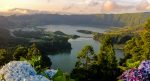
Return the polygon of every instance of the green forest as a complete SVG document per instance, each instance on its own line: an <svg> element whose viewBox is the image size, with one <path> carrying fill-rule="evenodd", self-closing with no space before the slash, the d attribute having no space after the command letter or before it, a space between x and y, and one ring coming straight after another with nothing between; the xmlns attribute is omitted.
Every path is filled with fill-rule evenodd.
<svg viewBox="0 0 150 81"><path fill-rule="evenodd" d="M100 47L99 52L98 54L95 53L92 46L88 45L83 48L79 53L77 57L78 61L76 63L75 67L71 73L69 77L70 77L76 81L117 81L119 76L121 75L123 71L128 70L126 69L134 68L138 67L140 63L144 60L149 60L150 58L150 19L148 19L144 26L142 31L139 32L135 32L130 40L129 40L125 43L123 48L124 52L125 58L121 59L120 62L117 61L115 55L114 47L114 43L112 42L112 38L111 34L106 34L105 33L103 41L101 38L101 34L99 37L99 42L103 43L102 44ZM52 63L48 57L40 52L35 43L28 47L26 46L19 45L13 50L4 49L0 49L0 62L1 66L2 66L10 61L15 60L25 60L29 61L36 70L37 71L40 73L42 73L43 69L47 69L46 68L51 66ZM64 81L70 81L68 80L61 80ZM97 38L98 40L98 35Z"/></svg>
<svg viewBox="0 0 150 81"><path fill-rule="evenodd" d="M150 0L0 0L0 81L150 81Z"/></svg>
<svg viewBox="0 0 150 81"><path fill-rule="evenodd" d="M60 69L59 71L54 78L49 78L50 80L57 81L116 81L120 80L119 76L125 71L132 68L138 68L138 67L142 61L146 60L150 60L150 20L149 18L146 22L138 26L130 28L131 27L126 27L119 29L115 29L111 31L106 32L102 34L100 33L93 33L94 36L93 39L101 43L98 55L94 50L93 47L89 45L87 45L79 52L77 57L75 57L79 60L77 61L75 66L71 73L69 74L63 73ZM68 35L63 33L59 31L57 31L53 33L44 33L40 31L36 32L31 32L15 31L14 33L18 38L14 38L9 35L7 29L3 29L2 32L6 36L0 35L0 37L2 41L0 45L1 49L0 50L0 67L1 67L11 61L28 61L34 68L39 74L43 74L44 75L43 71L48 68L51 67L52 63L50 58L48 58L45 52L48 50L53 50L57 51L64 48L69 47L66 49L71 49L71 45L67 42L68 38L75 38L79 36L75 35ZM122 45L121 48L124 52L125 57L118 62L116 59L115 53L114 49L116 49L115 45ZM28 42L30 38L33 38L38 39L38 42L33 43L35 42L28 43ZM17 45L20 40L20 45ZM149 80L150 77L146 78ZM115 30L119 30L117 31L115 33ZM14 45L10 44L13 43ZM46 74L45 77L47 77ZM86 31L81 31L84 32ZM61 34L62 36L59 35ZM49 47L52 46L54 47Z"/></svg>

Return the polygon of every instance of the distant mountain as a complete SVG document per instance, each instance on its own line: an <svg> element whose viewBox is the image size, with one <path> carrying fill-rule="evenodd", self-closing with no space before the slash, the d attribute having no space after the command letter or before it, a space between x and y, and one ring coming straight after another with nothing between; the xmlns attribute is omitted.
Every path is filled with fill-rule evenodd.
<svg viewBox="0 0 150 81"><path fill-rule="evenodd" d="M11 26L15 26L16 24L11 21L6 17L2 16L0 16L0 28L11 27Z"/></svg>
<svg viewBox="0 0 150 81"><path fill-rule="evenodd" d="M16 15L24 15L37 14L48 14L50 12L44 11L34 10L28 9L18 8L14 8L12 9L7 10L9 11L0 12L1 14L5 16Z"/></svg>
<svg viewBox="0 0 150 81"><path fill-rule="evenodd" d="M5 16L4 18L6 19L3 19L3 17L4 16L0 17L0 22L4 21L3 20L7 21L3 23L5 23L9 22L10 24L8 24L9 26L12 22L14 27L26 27L35 26L50 25L70 25L85 26L89 26L94 27L92 26L99 27L116 27L129 26L133 26L138 25L145 22L146 19L150 17L150 13L148 12L144 12L146 13L133 13L117 14L100 14L84 15L68 15L52 14L44 14L46 13L32 14L28 15L28 14L21 15L17 15ZM30 13L34 13L37 11L23 10L22 11ZM11 11L18 11L18 9L15 9Z"/></svg>

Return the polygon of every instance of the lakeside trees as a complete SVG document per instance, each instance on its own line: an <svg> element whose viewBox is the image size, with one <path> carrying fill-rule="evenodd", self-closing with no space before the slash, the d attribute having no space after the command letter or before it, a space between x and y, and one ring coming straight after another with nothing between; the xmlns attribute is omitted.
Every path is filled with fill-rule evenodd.
<svg viewBox="0 0 150 81"><path fill-rule="evenodd" d="M7 63L14 60L18 61L22 60L26 60L29 61L36 70L39 71L45 68L50 68L52 63L51 62L50 58L46 55L41 53L40 51L35 44L33 44L29 47L23 46L21 45L17 46L15 50L14 49L14 54L12 51L9 55L9 51L5 49L0 49L0 66L2 66Z"/></svg>
<svg viewBox="0 0 150 81"><path fill-rule="evenodd" d="M81 51L78 56L79 61L76 64L75 70L74 68L72 72L71 74L71 77L77 81L116 81L117 79L118 74L119 76L120 71L117 66L118 66L117 61L115 55L115 54L112 43L109 36L106 36L103 41L101 47L100 52L96 55L94 52L92 47L90 46L85 46ZM110 78L107 78L108 77Z"/></svg>
<svg viewBox="0 0 150 81"><path fill-rule="evenodd" d="M95 52L91 51L89 53L89 48L94 49L90 46L85 46L81 51L79 54L78 59L80 60L76 63L76 67L73 70L71 74L71 77L77 81L117 81L117 77L121 74L122 71L132 68L137 68L143 60L150 60L150 25L150 21L149 19L145 25L145 28L139 32L138 30L136 34L131 38L133 39L128 40L125 44L124 49L125 55L124 59L120 59L122 60L118 63L115 56L114 48L112 43L111 34L110 36L106 35L103 35L103 39L104 40L99 40L98 34L95 33L96 37L94 38L97 39L99 41L101 41L102 44L100 48L100 52L98 54L94 54L96 55L96 58L94 57L93 56L94 62L90 63L91 59L89 59L86 55L94 53ZM83 64L84 62L84 66Z"/></svg>
<svg viewBox="0 0 150 81"><path fill-rule="evenodd" d="M144 30L141 30L143 31L139 33L139 37L134 36L136 37L134 37L126 43L124 47L125 57L126 58L122 59L121 63L120 61L121 66L125 67L127 69L131 68L138 67L141 61L145 60L149 60L150 58L150 32L149 34L150 30L150 21L148 18L148 20L145 24Z"/></svg>
<svg viewBox="0 0 150 81"><path fill-rule="evenodd" d="M115 52L113 48L112 42L110 36L105 36L104 40L102 41L102 45L101 45L99 54L98 55L98 63L100 71L98 73L99 77L101 77L100 81L116 81L118 76L120 72L120 69L118 67L117 61L116 59ZM110 78L107 78L108 77Z"/></svg>
<svg viewBox="0 0 150 81"><path fill-rule="evenodd" d="M12 49L14 50L17 45L29 46L33 43L35 43L39 49L43 53L56 52L62 50L60 51L65 50L69 50L71 49L71 45L68 41L69 38L75 38L78 36L74 35L69 35L65 34L61 35L59 33L51 32L46 32L41 29L36 29L36 27L34 31L30 30L32 31L26 30L25 32L24 29L19 29L15 31L14 32L12 28L12 31L5 28L0 28L0 33L1 31L0 38L0 50L2 47L2 49L6 48L4 49ZM61 33L63 33L62 31Z"/></svg>
<svg viewBox="0 0 150 81"><path fill-rule="evenodd" d="M89 45L88 45L84 47L78 55L77 58L78 58L78 62L76 64L77 69L78 68L83 68L81 67L89 68L87 67L95 61L95 59L96 55L95 55L93 47Z"/></svg>
<svg viewBox="0 0 150 81"><path fill-rule="evenodd" d="M137 80L140 81L147 81L145 80L149 81L150 80L149 71L149 67L150 63L149 65L150 55L150 32L149 34L150 30L150 20L149 18L145 24L144 30L141 30L143 31L139 33L140 35L141 36L137 38L137 37L132 38L132 40L128 41L126 44L124 50L125 48L125 58L123 60L125 61L121 62L125 64L121 65L126 68L124 69L130 69L126 71L122 74L121 79L126 80L133 80L133 79L137 81ZM139 68L135 70L137 71L133 71L133 67L134 69L136 68L138 67ZM127 75L130 75L126 77L123 77ZM139 78L139 76L142 76L142 78ZM140 72L137 72L138 71Z"/></svg>

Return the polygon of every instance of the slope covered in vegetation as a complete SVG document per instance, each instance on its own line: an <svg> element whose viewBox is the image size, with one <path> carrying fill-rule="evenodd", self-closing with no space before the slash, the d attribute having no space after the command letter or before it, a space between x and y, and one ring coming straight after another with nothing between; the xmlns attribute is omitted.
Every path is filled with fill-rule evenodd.
<svg viewBox="0 0 150 81"><path fill-rule="evenodd" d="M10 28L17 27L31 27L35 26L50 25L48 24L55 25L72 25L83 26L87 26L104 27L102 28L109 27L116 27L129 26L133 26L141 24L150 16L150 14L149 12L146 12L142 13L133 13L117 14L100 14L84 15L68 15L52 14L40 14L24 15L13 15L5 17L4 16L0 16L0 20L0 27L12 27ZM5 22L3 23L1 23L1 22Z"/></svg>

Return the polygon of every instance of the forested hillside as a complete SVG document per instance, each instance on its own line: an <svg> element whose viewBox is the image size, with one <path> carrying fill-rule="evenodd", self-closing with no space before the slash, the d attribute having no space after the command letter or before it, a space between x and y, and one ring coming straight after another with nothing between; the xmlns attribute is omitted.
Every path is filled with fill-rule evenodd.
<svg viewBox="0 0 150 81"><path fill-rule="evenodd" d="M13 15L5 17L1 16L0 18L0 22L6 22L4 23L0 23L0 27L4 27L6 25L5 23L7 22L7 25L17 27L24 27L28 26L28 27L32 26L49 25L49 24L54 25L72 25L87 26L104 27L112 27L129 26L134 26L143 23L150 15L150 13L146 12L148 13L134 13L118 14L100 14L84 15L67 15L51 14L40 14L24 15Z"/></svg>

